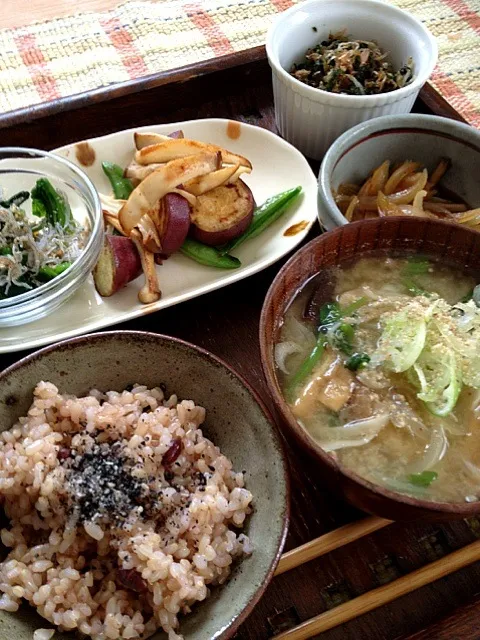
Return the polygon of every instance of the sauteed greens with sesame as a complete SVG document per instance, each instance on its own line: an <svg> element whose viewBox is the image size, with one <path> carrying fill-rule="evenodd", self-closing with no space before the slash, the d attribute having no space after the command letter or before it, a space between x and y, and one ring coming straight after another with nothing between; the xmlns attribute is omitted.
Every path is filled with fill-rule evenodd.
<svg viewBox="0 0 480 640"><path fill-rule="evenodd" d="M328 38L306 52L304 61L293 65L291 75L307 85L330 92L354 95L365 95L385 93L404 87L413 80L413 62L411 57L397 72L388 60L388 52L382 51L376 42L363 40L354 40L344 32L330 33Z"/></svg>
<svg viewBox="0 0 480 640"><path fill-rule="evenodd" d="M65 195L53 186L47 178L39 178L31 192L23 191L0 201L0 299L10 298L36 288L63 273L79 256L85 245L86 237L86 230L74 221L69 203ZM25 208L30 204L31 215Z"/></svg>

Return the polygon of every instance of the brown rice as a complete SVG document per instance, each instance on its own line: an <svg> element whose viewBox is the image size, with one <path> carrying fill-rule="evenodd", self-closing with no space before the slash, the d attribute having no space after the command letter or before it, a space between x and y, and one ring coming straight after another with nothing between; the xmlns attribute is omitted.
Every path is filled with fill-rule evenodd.
<svg viewBox="0 0 480 640"><path fill-rule="evenodd" d="M137 385L121 393L92 391L87 397L62 396L53 384L41 381L34 391L34 401L26 416L0 435L0 491L11 527L1 530L1 541L11 551L0 565L0 610L16 611L24 598L48 621L62 630L77 629L95 640L147 638L160 628L168 632L169 640L178 640L178 614L189 613L191 605L208 597L208 586L225 582L233 561L252 550L247 536L236 532L250 511L251 493L244 488L244 474L232 471L232 464L200 430L206 411L189 400L178 401L175 395L165 399L163 389ZM41 640L51 637L51 630L42 628L36 637Z"/></svg>

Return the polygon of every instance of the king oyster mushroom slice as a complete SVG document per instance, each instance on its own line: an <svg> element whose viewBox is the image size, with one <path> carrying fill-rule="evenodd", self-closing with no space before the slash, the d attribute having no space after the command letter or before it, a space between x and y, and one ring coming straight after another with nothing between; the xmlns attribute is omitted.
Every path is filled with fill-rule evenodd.
<svg viewBox="0 0 480 640"><path fill-rule="evenodd" d="M140 220L135 228L140 233L143 245L145 249L153 253L161 253L162 249L160 238L155 223L149 215L145 214Z"/></svg>
<svg viewBox="0 0 480 640"><path fill-rule="evenodd" d="M168 193L174 190L181 184L198 176L207 174L218 169L219 161L219 152L206 152L195 156L178 158L161 166L141 182L132 192L119 213L119 220L125 234L130 235L132 231L137 225L143 215L147 214L154 220L159 207L159 201Z"/></svg>
<svg viewBox="0 0 480 640"><path fill-rule="evenodd" d="M117 199L112 196L99 193L99 197L102 205L102 209L113 215L117 215L126 202L126 200Z"/></svg>
<svg viewBox="0 0 480 640"><path fill-rule="evenodd" d="M123 230L116 214L111 213L105 209L102 209L103 216L104 218L104 222L109 225L110 225L120 233L123 235Z"/></svg>
<svg viewBox="0 0 480 640"><path fill-rule="evenodd" d="M147 177L154 171L163 165L160 163L153 163L149 165L141 165L136 162L132 160L125 170L124 175L125 177L130 179L135 187L136 186Z"/></svg>
<svg viewBox="0 0 480 640"><path fill-rule="evenodd" d="M248 167L244 167L240 166L232 175L226 182L226 184L232 184L236 182L242 174L250 174L252 170L252 169Z"/></svg>
<svg viewBox="0 0 480 640"><path fill-rule="evenodd" d="M178 130L169 135L165 135L157 133L149 132L134 132L134 141L136 149L139 150L145 147L174 138L175 139L184 138L183 131Z"/></svg>
<svg viewBox="0 0 480 640"><path fill-rule="evenodd" d="M139 253L145 278L145 283L138 294L139 301L144 304L149 304L158 301L161 297L161 291L159 286L157 273L155 265L154 254L151 252L145 249L140 231L138 229L134 229L130 236L136 247Z"/></svg>
<svg viewBox="0 0 480 640"><path fill-rule="evenodd" d="M235 165L227 166L218 170L202 176L193 179L183 184L183 189L196 196L201 195L227 182L237 171L240 165Z"/></svg>
<svg viewBox="0 0 480 640"><path fill-rule="evenodd" d="M142 165L147 165L153 163L159 163L168 162L174 159L209 152L220 152L221 156L222 162L226 164L237 164L251 168L252 166L249 160L244 157L224 149L220 146L188 139L172 139L168 138L167 140L145 147L136 152L135 157L135 161Z"/></svg>

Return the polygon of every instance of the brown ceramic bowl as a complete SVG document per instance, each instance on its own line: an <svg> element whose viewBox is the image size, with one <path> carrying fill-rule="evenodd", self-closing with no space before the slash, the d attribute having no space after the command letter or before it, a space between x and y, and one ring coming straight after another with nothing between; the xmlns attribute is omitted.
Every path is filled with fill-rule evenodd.
<svg viewBox="0 0 480 640"><path fill-rule="evenodd" d="M43 349L21 360L0 374L0 422L2 430L9 428L19 416L25 415L32 401L32 391L39 380L50 380L63 392L80 395L92 388L119 391L136 382L153 387L165 382L168 391L177 393L180 398L192 399L207 409L205 432L233 462L235 468L246 470L246 485L254 495L254 511L249 517L245 529L253 543L254 553L235 566L229 579L223 586L213 588L209 598L193 607L192 613L182 618L180 630L186 639L225 640L231 637L255 606L268 585L280 556L287 530L289 510L289 485L286 461L278 432L262 402L250 386L222 361L206 351L180 340L150 333L123 331L114 331L68 340ZM34 629L53 627L30 607L25 606L17 613L0 612L0 637L12 640L31 640ZM54 640L73 640L76 635L56 632ZM151 640L165 640L165 633L156 633Z"/></svg>
<svg viewBox="0 0 480 640"><path fill-rule="evenodd" d="M393 250L428 255L465 269L480 277L480 233L450 223L427 219L398 217L386 219L372 219L349 224L319 236L295 254L279 272L269 290L263 306L260 324L260 338L262 365L268 386L284 427L318 462L319 471L328 487L364 511L393 520L444 520L464 518L480 513L480 502L455 504L430 502L399 494L369 482L343 466L323 450L307 432L299 425L284 398L277 379L274 358L274 349L285 312L296 293L311 277L327 267L351 260L369 251Z"/></svg>

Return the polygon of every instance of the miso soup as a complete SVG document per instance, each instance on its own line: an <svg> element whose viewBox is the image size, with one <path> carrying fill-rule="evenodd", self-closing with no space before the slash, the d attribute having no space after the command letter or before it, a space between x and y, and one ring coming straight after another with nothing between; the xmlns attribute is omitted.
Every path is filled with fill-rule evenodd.
<svg viewBox="0 0 480 640"><path fill-rule="evenodd" d="M340 463L371 482L405 494L438 502L470 502L480 499L480 307L480 290L474 278L448 266L423 257L387 257L373 254L356 262L322 271L305 285L287 310L275 350L277 371L284 395L296 419L325 451L338 458Z"/></svg>

